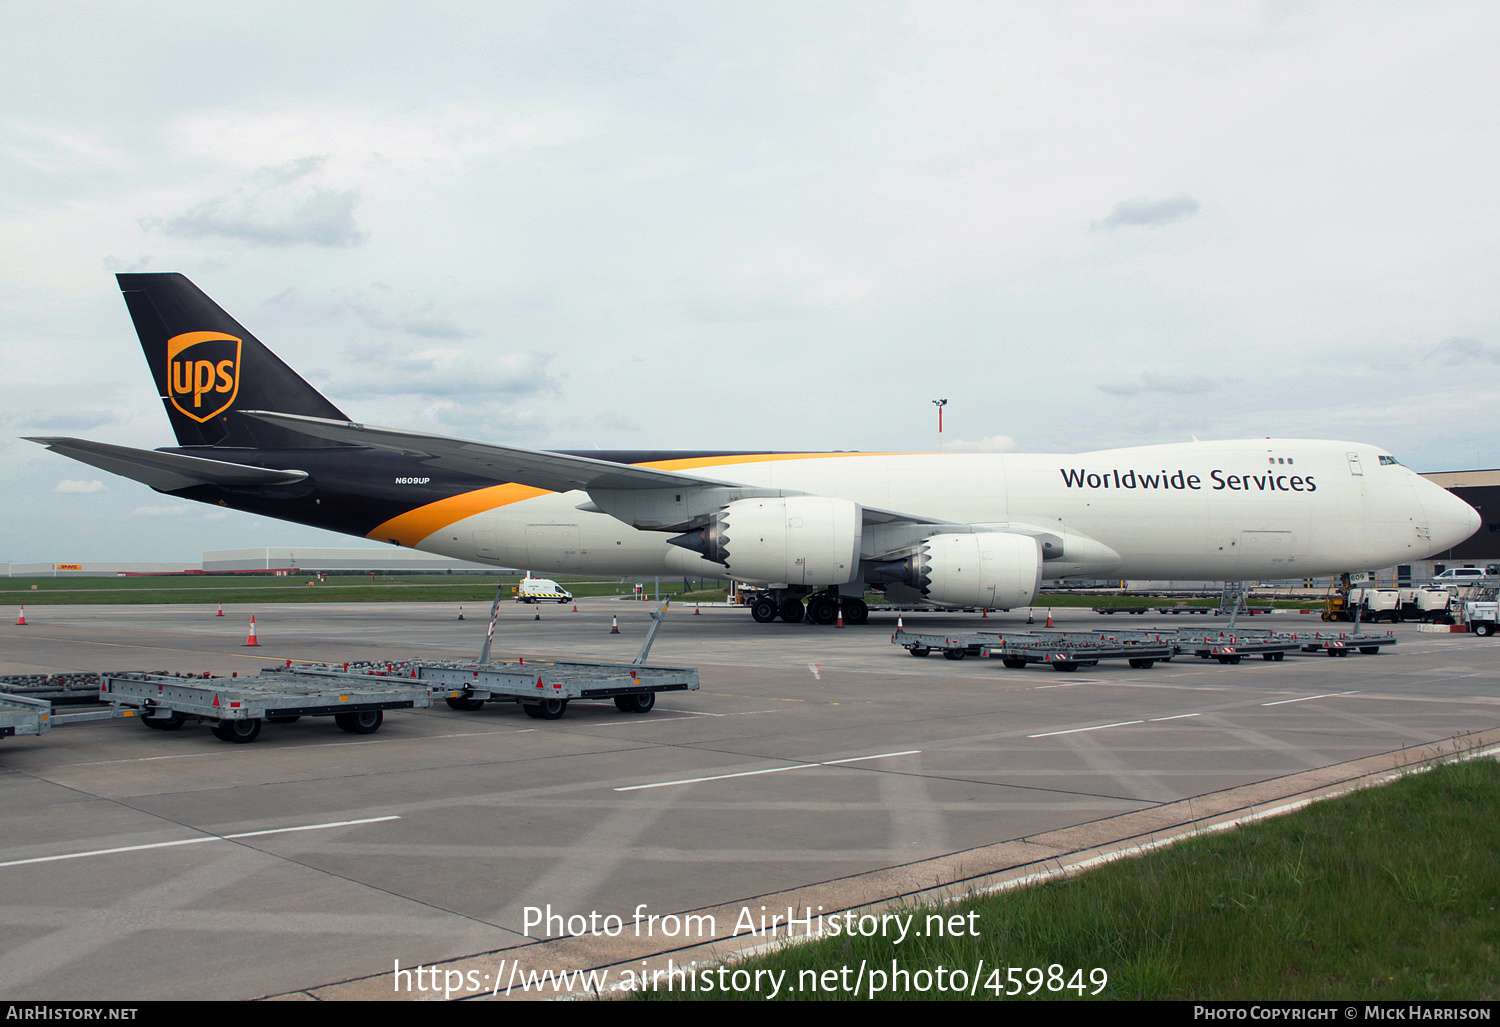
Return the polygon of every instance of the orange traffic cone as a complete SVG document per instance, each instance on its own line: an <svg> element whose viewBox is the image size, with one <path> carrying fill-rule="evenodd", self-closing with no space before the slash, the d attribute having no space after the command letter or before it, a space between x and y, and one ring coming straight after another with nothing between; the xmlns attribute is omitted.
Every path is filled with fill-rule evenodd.
<svg viewBox="0 0 1500 1027"><path fill-rule="evenodd" d="M612 617L612 626L610 632L612 634L620 634L617 617Z"/></svg>
<svg viewBox="0 0 1500 1027"><path fill-rule="evenodd" d="M251 616L248 639L244 646L259 646L257 638L254 615Z"/></svg>
<svg viewBox="0 0 1500 1027"><path fill-rule="evenodd" d="M1035 624L1034 613L1032 608L1028 607L1028 617L1026 623L1029 624Z"/></svg>
<svg viewBox="0 0 1500 1027"><path fill-rule="evenodd" d="M1045 626L1048 628L1052 628L1054 626L1051 608L1049 607Z"/></svg>
<svg viewBox="0 0 1500 1027"><path fill-rule="evenodd" d="M539 609L534 616L534 620L539 621L541 620Z"/></svg>
<svg viewBox="0 0 1500 1027"><path fill-rule="evenodd" d="M18 621L16 622L18 626L25 626L27 622L26 621L24 611L24 606L20 606Z"/></svg>
<svg viewBox="0 0 1500 1027"><path fill-rule="evenodd" d="M701 611L698 604L695 602L695 607L694 616L701 616Z"/></svg>
<svg viewBox="0 0 1500 1027"><path fill-rule="evenodd" d="M219 601L216 616L219 617L223 617L224 613L222 609L222 602Z"/></svg>
<svg viewBox="0 0 1500 1027"><path fill-rule="evenodd" d="M579 612L576 603L575 603L572 608L572 612L576 613Z"/></svg>
<svg viewBox="0 0 1500 1027"><path fill-rule="evenodd" d="M842 604L839 604L836 622L836 628L842 628L845 626L842 610Z"/></svg>
<svg viewBox="0 0 1500 1027"><path fill-rule="evenodd" d="M982 619L987 619L987 608L982 608Z"/></svg>
<svg viewBox="0 0 1500 1027"><path fill-rule="evenodd" d="M463 608L460 606L458 615L457 619L460 621L464 620Z"/></svg>
<svg viewBox="0 0 1500 1027"><path fill-rule="evenodd" d="M898 612L898 618L897 631L903 631L904 629L903 617Z"/></svg>

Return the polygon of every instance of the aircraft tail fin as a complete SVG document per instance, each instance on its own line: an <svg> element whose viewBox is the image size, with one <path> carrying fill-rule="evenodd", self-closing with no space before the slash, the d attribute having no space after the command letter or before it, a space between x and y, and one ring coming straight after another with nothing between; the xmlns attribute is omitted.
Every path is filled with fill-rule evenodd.
<svg viewBox="0 0 1500 1027"><path fill-rule="evenodd" d="M338 445L238 415L240 409L258 409L347 421L347 417L181 273L133 273L116 275L179 445L285 449Z"/></svg>

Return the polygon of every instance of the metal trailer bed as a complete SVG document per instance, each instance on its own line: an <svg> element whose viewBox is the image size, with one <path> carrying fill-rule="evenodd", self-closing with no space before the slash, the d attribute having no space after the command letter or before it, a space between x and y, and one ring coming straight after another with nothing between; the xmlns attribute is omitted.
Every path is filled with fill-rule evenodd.
<svg viewBox="0 0 1500 1027"><path fill-rule="evenodd" d="M1126 659L1133 668L1146 669L1158 661L1171 659L1176 651L1162 633L1142 631L1111 632L1089 631L982 632L963 635L940 635L901 631L892 635L892 642L905 648L914 656L923 657L938 649L949 659L961 659L968 655L998 656L1007 668L1019 669L1030 663L1044 663L1061 672L1068 672L1109 659Z"/></svg>
<svg viewBox="0 0 1500 1027"><path fill-rule="evenodd" d="M482 664L470 661L407 661L382 665L385 669L343 671L333 666L298 667L298 675L336 679L355 677L368 681L371 674L386 674L425 687L434 698L443 698L451 709L476 712L487 702L519 703L529 716L541 719L560 719L571 701L612 701L622 712L645 713L654 708L657 693L699 689L697 668L578 661L494 662Z"/></svg>
<svg viewBox="0 0 1500 1027"><path fill-rule="evenodd" d="M100 689L101 700L119 706L123 715L139 714L147 727L175 731L190 720L211 721L211 731L223 741L249 743L259 735L263 722L291 723L305 716L333 716L340 729L357 734L371 734L380 728L385 710L432 706L430 688L417 682L373 678L367 675L338 673L335 681L330 674L304 674L296 670L278 669L254 678L186 678L140 673L104 674Z"/></svg>
<svg viewBox="0 0 1500 1027"><path fill-rule="evenodd" d="M20 694L0 694L0 738L18 736L41 736L56 727L77 723L133 716L135 711L126 711L114 706L58 713L54 701Z"/></svg>
<svg viewBox="0 0 1500 1027"><path fill-rule="evenodd" d="M1330 656L1347 656L1352 649L1366 655L1378 655L1383 647L1397 644L1398 640L1392 632L1382 635L1354 632L1289 632L1280 636L1297 642L1301 652L1325 652Z"/></svg>

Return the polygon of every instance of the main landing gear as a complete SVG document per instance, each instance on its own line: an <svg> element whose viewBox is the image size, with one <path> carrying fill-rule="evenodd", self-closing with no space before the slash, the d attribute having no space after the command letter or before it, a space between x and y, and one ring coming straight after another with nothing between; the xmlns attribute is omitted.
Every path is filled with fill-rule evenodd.
<svg viewBox="0 0 1500 1027"><path fill-rule="evenodd" d="M752 617L759 623L769 623L779 618L787 623L799 623L805 618L815 624L829 625L837 623L841 605L844 624L849 625L865 624L868 619L869 608L863 600L856 597L841 597L835 589L813 594L804 605L802 597L805 593L796 593L790 590L772 589L758 594L750 605Z"/></svg>

